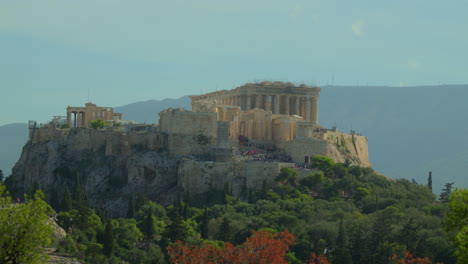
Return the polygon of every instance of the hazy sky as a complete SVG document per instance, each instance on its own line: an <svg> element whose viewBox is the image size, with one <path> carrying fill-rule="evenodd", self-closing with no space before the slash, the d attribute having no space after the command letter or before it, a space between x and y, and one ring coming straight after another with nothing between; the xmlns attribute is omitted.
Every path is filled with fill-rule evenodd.
<svg viewBox="0 0 468 264"><path fill-rule="evenodd" d="M266 79L313 83L320 85L331 83L333 78L335 84L404 86L445 83L459 84L468 83L468 15L468 1L457 0L441 1L414 0L368 1L330 0L282 1L166 0L73 0L0 0L0 125L32 119L45 121L54 115L63 115L67 105L79 106L89 100L103 106L116 106L149 99L177 98L183 95L232 88L243 83Z"/></svg>

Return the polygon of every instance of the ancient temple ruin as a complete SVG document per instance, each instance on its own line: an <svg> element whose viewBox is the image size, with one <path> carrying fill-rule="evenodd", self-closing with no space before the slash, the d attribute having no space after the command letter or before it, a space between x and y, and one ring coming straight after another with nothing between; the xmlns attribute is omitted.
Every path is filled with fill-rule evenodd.
<svg viewBox="0 0 468 264"><path fill-rule="evenodd" d="M118 120L122 120L122 113L113 113L113 108L109 107L99 107L92 103L89 102L85 104L85 107L75 107L67 106L67 115L66 119L68 124L73 128L80 127L85 127L89 128L91 126L91 122L95 120L114 121Z"/></svg>
<svg viewBox="0 0 468 264"><path fill-rule="evenodd" d="M192 104L192 111L199 112L214 112L216 107L225 106L238 106L241 110L262 109L266 111L270 111L274 114L293 115L301 116L304 120L309 122L318 123L318 101L320 88L316 87L309 87L305 85L296 86L292 83L274 82L263 82L261 83L247 84L231 90L224 90L196 96L191 96Z"/></svg>
<svg viewBox="0 0 468 264"><path fill-rule="evenodd" d="M197 96L191 96L193 112L210 112L217 113L217 121L225 121L229 123L229 138L234 140L241 136L263 143L277 143L292 140L300 136L305 137L309 134L308 130L318 129L318 101L320 88L316 87L309 87L305 85L296 86L290 83L278 82L264 82L262 83L247 84L231 90L224 90Z"/></svg>

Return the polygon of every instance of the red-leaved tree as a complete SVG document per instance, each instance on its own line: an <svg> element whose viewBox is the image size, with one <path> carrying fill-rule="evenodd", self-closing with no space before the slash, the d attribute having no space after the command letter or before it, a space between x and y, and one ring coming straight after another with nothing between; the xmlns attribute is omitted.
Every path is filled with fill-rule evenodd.
<svg viewBox="0 0 468 264"><path fill-rule="evenodd" d="M310 259L306 261L306 264L330 264L329 260L324 256L322 255L318 255L314 252L312 253L311 254Z"/></svg>
<svg viewBox="0 0 468 264"><path fill-rule="evenodd" d="M396 253L393 255L391 259L393 264L431 264L432 262L428 257L420 258L415 258L409 251L405 251L405 256L403 257L398 256ZM437 264L441 264L443 263L439 263Z"/></svg>
<svg viewBox="0 0 468 264"><path fill-rule="evenodd" d="M198 264L200 263L215 264L221 263L226 264L269 264L273 263L280 264L287 264L285 256L289 249L290 245L294 245L294 235L286 230L280 233L275 233L266 230L262 231L254 231L252 236L248 238L242 245L237 247L227 241L221 249L210 242L206 242L200 246L190 246L179 241L167 248L171 263L178 264Z"/></svg>

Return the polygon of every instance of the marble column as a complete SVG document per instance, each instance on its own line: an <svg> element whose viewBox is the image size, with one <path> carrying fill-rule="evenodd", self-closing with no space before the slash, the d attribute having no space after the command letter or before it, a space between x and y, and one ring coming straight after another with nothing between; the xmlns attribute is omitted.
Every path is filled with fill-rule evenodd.
<svg viewBox="0 0 468 264"><path fill-rule="evenodd" d="M67 111L67 124L71 127L72 127L71 120L71 112Z"/></svg>
<svg viewBox="0 0 468 264"><path fill-rule="evenodd" d="M280 107L279 101L279 97L278 95L274 95L274 112L272 113L277 114L279 114L279 108L280 110L279 105Z"/></svg>
<svg viewBox="0 0 468 264"><path fill-rule="evenodd" d="M270 95L266 95L265 106L265 111L272 111L272 97Z"/></svg>
<svg viewBox="0 0 468 264"><path fill-rule="evenodd" d="M252 108L259 108L258 105L258 100L259 102L258 97L260 95L256 94L258 95L252 95L252 100L253 104Z"/></svg>
<svg viewBox="0 0 468 264"><path fill-rule="evenodd" d="M266 111L266 108L267 96L263 94L262 93L261 98L260 108Z"/></svg>
<svg viewBox="0 0 468 264"><path fill-rule="evenodd" d="M85 112L81 112L81 115L82 127L87 127ZM106 118L105 120L107 120Z"/></svg>
<svg viewBox="0 0 468 264"><path fill-rule="evenodd" d="M297 96L295 98L295 105L294 114L300 116L300 107L299 109L300 103L300 98L301 97Z"/></svg>
<svg viewBox="0 0 468 264"><path fill-rule="evenodd" d="M262 99L262 95L258 94L257 94L255 98L255 108L260 109L262 109L261 104Z"/></svg>
<svg viewBox="0 0 468 264"><path fill-rule="evenodd" d="M246 110L250 110L251 109L251 105L252 97L251 95L247 95L245 96L246 100Z"/></svg>
<svg viewBox="0 0 468 264"><path fill-rule="evenodd" d="M74 118L73 127L76 128L77 126L77 112L72 112L74 116Z"/></svg>
<svg viewBox="0 0 468 264"><path fill-rule="evenodd" d="M310 98L306 98L305 105L305 120L309 122L311 121L311 115L310 117L311 111L311 100Z"/></svg>
<svg viewBox="0 0 468 264"><path fill-rule="evenodd" d="M284 106L284 113L285 115L289 115L290 113L290 97L288 95L284 95L286 96L283 96L285 105Z"/></svg>
<svg viewBox="0 0 468 264"><path fill-rule="evenodd" d="M313 99L312 97L311 114L311 121L317 124L318 124L318 100L315 96Z"/></svg>

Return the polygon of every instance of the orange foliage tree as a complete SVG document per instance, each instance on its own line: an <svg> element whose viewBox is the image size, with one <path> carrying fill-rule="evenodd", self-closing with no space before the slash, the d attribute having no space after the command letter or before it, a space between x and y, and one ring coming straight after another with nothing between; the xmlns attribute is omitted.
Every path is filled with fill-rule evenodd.
<svg viewBox="0 0 468 264"><path fill-rule="evenodd" d="M306 264L331 264L328 259L325 256L321 255L317 255L314 251L311 255L310 260L308 260L307 259Z"/></svg>
<svg viewBox="0 0 468 264"><path fill-rule="evenodd" d="M206 242L199 246L190 246L178 241L167 248L171 263L178 264L196 264L200 263L215 264L221 263L226 264L269 264L273 263L282 264L287 264L285 256L289 249L290 245L294 245L294 235L286 230L280 233L276 233L265 230L261 231L254 231L252 236L248 238L242 245L237 247L227 241L223 247L217 247L212 243Z"/></svg>
<svg viewBox="0 0 468 264"><path fill-rule="evenodd" d="M392 257L391 259L393 264L431 264L432 262L428 257L420 258L416 258L408 251L406 251L405 256L401 258L395 253ZM439 263L437 264L441 264L443 263Z"/></svg>

